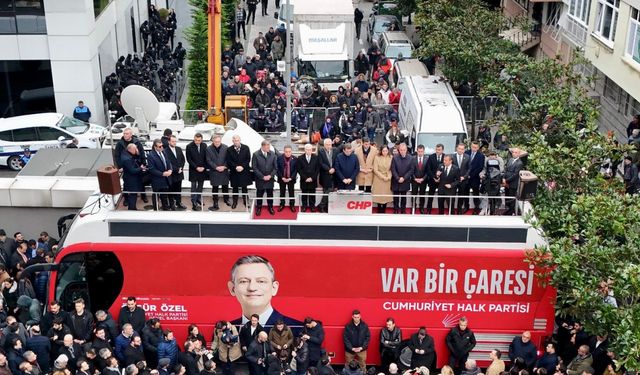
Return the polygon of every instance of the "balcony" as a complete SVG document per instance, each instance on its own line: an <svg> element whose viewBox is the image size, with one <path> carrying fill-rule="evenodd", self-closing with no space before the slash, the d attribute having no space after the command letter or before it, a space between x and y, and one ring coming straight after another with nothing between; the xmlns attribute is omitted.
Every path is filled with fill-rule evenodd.
<svg viewBox="0 0 640 375"><path fill-rule="evenodd" d="M519 46L521 51L524 52L540 44L540 25L534 22L528 29L523 29L514 22L512 22L512 26L506 30L500 33L501 37L514 43Z"/></svg>
<svg viewBox="0 0 640 375"><path fill-rule="evenodd" d="M586 25L580 22L571 16L565 16L561 20L560 24L562 28L562 34L565 39L577 47L582 49L585 47L588 34L588 29Z"/></svg>

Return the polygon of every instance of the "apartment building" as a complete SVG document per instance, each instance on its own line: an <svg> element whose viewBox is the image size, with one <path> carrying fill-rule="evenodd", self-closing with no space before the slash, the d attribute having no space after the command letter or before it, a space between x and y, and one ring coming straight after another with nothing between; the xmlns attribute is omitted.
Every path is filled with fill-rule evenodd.
<svg viewBox="0 0 640 375"><path fill-rule="evenodd" d="M534 56L558 57L563 61L570 61L575 54L582 54L590 62L580 67L583 73L595 78L590 84L591 94L600 104L600 126L603 131L612 131L621 142L626 139L626 127L633 114L640 113L640 0L567 0L559 1L537 0L503 0L502 6L505 14L510 17L525 15L540 25L539 30L539 43L528 52Z"/></svg>
<svg viewBox="0 0 640 375"><path fill-rule="evenodd" d="M91 122L105 124L102 83L107 75L114 71L115 62L119 56L143 51L139 30L140 24L148 18L148 0L0 0L0 88L0 118L33 112L54 111L71 114L80 99L92 110Z"/></svg>

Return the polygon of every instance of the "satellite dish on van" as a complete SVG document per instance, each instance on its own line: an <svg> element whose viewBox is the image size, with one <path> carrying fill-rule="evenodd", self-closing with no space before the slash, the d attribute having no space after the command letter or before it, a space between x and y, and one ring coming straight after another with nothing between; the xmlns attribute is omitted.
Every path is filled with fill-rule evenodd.
<svg viewBox="0 0 640 375"><path fill-rule="evenodd" d="M138 85L129 85L121 92L121 102L123 107L127 114L135 119L140 131L147 134L149 130L149 121L154 121L157 117L159 113L159 102L153 93L145 87Z"/></svg>

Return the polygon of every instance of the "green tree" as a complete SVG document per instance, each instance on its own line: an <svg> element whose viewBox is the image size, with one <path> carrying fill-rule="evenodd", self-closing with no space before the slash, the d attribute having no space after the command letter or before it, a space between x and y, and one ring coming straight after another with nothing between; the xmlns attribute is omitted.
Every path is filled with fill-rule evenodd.
<svg viewBox="0 0 640 375"><path fill-rule="evenodd" d="M189 60L188 73L188 80L189 90L186 105L186 110L207 109L208 101L208 81L207 77L208 67L208 56L207 52L208 46L208 0L189 0L189 4L194 8L191 11L192 21L192 25L185 30L186 38L190 44L187 56Z"/></svg>
<svg viewBox="0 0 640 375"><path fill-rule="evenodd" d="M186 103L186 109L191 110L204 109L208 109L208 14L209 0L189 0L189 3L193 8L191 12L192 20L192 25L185 31L186 37L190 44L188 52L188 58L190 62L188 68L188 78L189 92ZM223 0L222 3L221 41L223 46L231 44L229 24L233 23L234 11L237 0ZM215 63L221 63L220 59Z"/></svg>
<svg viewBox="0 0 640 375"><path fill-rule="evenodd" d="M640 370L640 233L636 226L640 218L637 198L625 194L620 178L607 179L599 172L604 162L620 163L624 153L630 151L627 146L620 146L597 130L598 109L583 87L586 78L577 73L580 58L566 65L555 59L532 59L501 38L499 32L510 24L501 14L487 10L478 0L431 0L420 5L416 22L424 29L423 46L419 52L425 58L437 53L445 58L441 68L445 75L455 81L471 80L479 83L483 95L497 95L505 103L518 102L517 111L502 115L497 120L513 145L525 149L529 154L527 168L537 175L540 181L537 195L533 201L535 216L527 218L544 232L548 246L530 251L530 261L542 266L541 282L550 282L558 291L556 310L559 315L575 317L584 323L588 332L595 334L608 333L619 364L630 370ZM613 291L618 307L613 307L609 293Z"/></svg>
<svg viewBox="0 0 640 375"><path fill-rule="evenodd" d="M408 16L408 24L412 24L412 13L416 12L417 8L417 1L415 0L398 0L397 3L398 3L398 7L400 11L400 14Z"/></svg>
<svg viewBox="0 0 640 375"><path fill-rule="evenodd" d="M421 36L422 42L417 55L422 58L428 58L436 54L442 57L444 62L440 65L444 75L454 82L470 81L479 82L485 77L485 72L493 65L493 59L497 54L504 53L519 54L519 47L510 41L500 38L498 34L508 26L506 20L499 11L489 9L485 3L479 0L431 0L420 2L416 16L416 25L421 27Z"/></svg>

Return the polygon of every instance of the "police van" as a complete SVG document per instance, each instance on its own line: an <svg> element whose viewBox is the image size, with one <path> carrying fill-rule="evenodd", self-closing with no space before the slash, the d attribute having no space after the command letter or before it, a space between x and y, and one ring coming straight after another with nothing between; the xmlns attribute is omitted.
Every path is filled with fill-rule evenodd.
<svg viewBox="0 0 640 375"><path fill-rule="evenodd" d="M43 148L55 148L66 147L74 138L78 139L78 148L98 148L106 135L106 128L99 125L86 123L59 113L41 113L0 119L0 165L6 166L14 170L21 170L20 158L26 148L34 153Z"/></svg>

